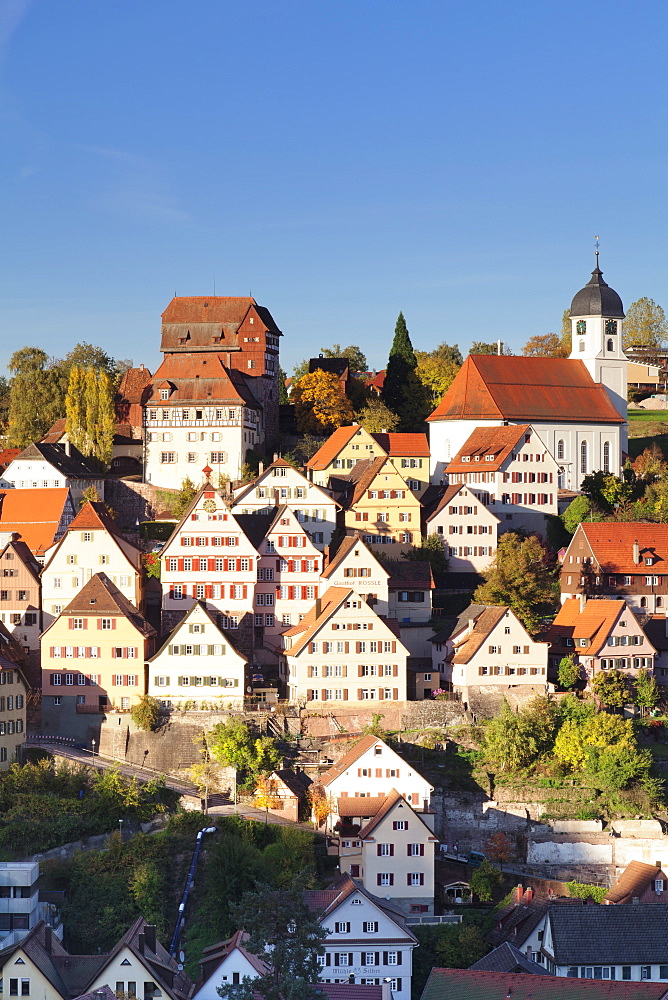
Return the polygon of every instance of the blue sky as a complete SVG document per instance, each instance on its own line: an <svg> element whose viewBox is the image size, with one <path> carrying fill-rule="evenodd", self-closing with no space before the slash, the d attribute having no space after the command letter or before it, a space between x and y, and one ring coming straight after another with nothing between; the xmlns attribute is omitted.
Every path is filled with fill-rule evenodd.
<svg viewBox="0 0 668 1000"><path fill-rule="evenodd" d="M160 315L173 294L221 294L252 295L270 309L283 332L284 368L334 342L360 344L373 367L384 367L398 311L403 309L415 347L429 349L444 339L466 349L474 339L502 339L518 352L529 336L558 329L562 311L590 275L594 234L601 234L601 267L626 304L646 294L668 308L666 231L666 40L668 4L648 1L596 3L477 0L189 0L0 0L0 84L2 237L0 365L26 343L62 356L80 339L95 342L117 357L157 365Z"/></svg>

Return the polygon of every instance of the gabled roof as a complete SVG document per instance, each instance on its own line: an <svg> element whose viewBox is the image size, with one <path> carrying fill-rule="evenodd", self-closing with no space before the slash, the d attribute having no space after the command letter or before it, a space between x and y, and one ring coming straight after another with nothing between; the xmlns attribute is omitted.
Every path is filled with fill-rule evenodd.
<svg viewBox="0 0 668 1000"><path fill-rule="evenodd" d="M66 418L60 418L54 422L54 423L40 440L44 443L56 443L60 442L66 432Z"/></svg>
<svg viewBox="0 0 668 1000"><path fill-rule="evenodd" d="M320 471L325 470L357 433L361 429L359 425L355 425L339 427L333 432L313 456L309 460L306 464L306 468Z"/></svg>
<svg viewBox="0 0 668 1000"><path fill-rule="evenodd" d="M506 941L490 952L471 966L470 970L494 972L505 972L510 973L519 972L537 975L550 975L546 968L531 960L510 942Z"/></svg>
<svg viewBox="0 0 668 1000"><path fill-rule="evenodd" d="M58 939L41 919L26 936L14 944L0 951L0 970L4 970L4 966L17 951L22 950L39 969L56 991L64 998L69 997L69 989L53 961L54 957L68 954ZM47 951L47 937L51 942Z"/></svg>
<svg viewBox="0 0 668 1000"><path fill-rule="evenodd" d="M23 541L17 540L11 540L5 546L0 553L0 559L8 549L11 549L15 556L25 567L34 579L36 583L39 583L41 568L35 557L29 548Z"/></svg>
<svg viewBox="0 0 668 1000"><path fill-rule="evenodd" d="M422 433L385 432L387 433L372 433L372 437L389 457L430 457L430 450L427 435Z"/></svg>
<svg viewBox="0 0 668 1000"><path fill-rule="evenodd" d="M437 643L443 643L453 636L457 636L468 625L469 621L476 621L488 606L486 605L472 603L457 616L447 618L446 623L429 641Z"/></svg>
<svg viewBox="0 0 668 1000"><path fill-rule="evenodd" d="M225 367L220 356L215 353L194 353L192 354L168 354L163 361L153 377L146 398L148 405L160 405L159 386L165 381L174 387L168 401L171 405L183 403L206 403L210 405L215 403L242 404L257 409L262 408L249 389L241 372Z"/></svg>
<svg viewBox="0 0 668 1000"><path fill-rule="evenodd" d="M69 487L59 487L44 489L11 489L0 492L0 532L17 532L21 539L35 555L41 555L54 544L67 506L71 503Z"/></svg>
<svg viewBox="0 0 668 1000"><path fill-rule="evenodd" d="M422 818L412 807L405 798L394 787L384 798L380 808L374 813L373 817L359 833L360 839L364 839L370 836L382 820L396 807L401 807L405 806L412 812L427 831L429 840L437 841L438 839L424 822ZM344 798L341 802L347 802ZM343 815L340 811L338 815Z"/></svg>
<svg viewBox="0 0 668 1000"><path fill-rule="evenodd" d="M249 937L248 933L243 930L237 930L231 937L226 940L204 948L199 963L201 971L197 986L199 988L210 978L233 951L237 950L249 963L259 976L267 975L271 967L247 949L245 945Z"/></svg>
<svg viewBox="0 0 668 1000"><path fill-rule="evenodd" d="M278 516L279 508L274 508L268 513L236 514L234 516L239 526L255 549L258 549L261 543L273 526Z"/></svg>
<svg viewBox="0 0 668 1000"><path fill-rule="evenodd" d="M490 634L503 619L509 609L505 606L484 606L483 610L475 619L471 634L456 644L453 660L456 663L468 663L479 650Z"/></svg>
<svg viewBox="0 0 668 1000"><path fill-rule="evenodd" d="M229 637L228 633L221 628L218 622L217 613L209 610L202 601L196 600L169 634L154 654L146 661L151 663L160 657L165 648L172 644L176 635L187 622L190 617L196 617L198 612L203 613L225 641L225 643L241 660L246 661L246 656L239 651Z"/></svg>
<svg viewBox="0 0 668 1000"><path fill-rule="evenodd" d="M617 904L622 903L630 897L639 897L658 878L665 879L665 875L661 868L634 860L630 862L603 898L603 903L610 904Z"/></svg>
<svg viewBox="0 0 668 1000"><path fill-rule="evenodd" d="M594 382L585 365L580 360L515 356L469 355L443 398L428 420L511 420L529 423L543 421L606 423L619 424L624 422L610 400L604 387Z"/></svg>
<svg viewBox="0 0 668 1000"><path fill-rule="evenodd" d="M346 358L321 357L309 359L309 374L318 370L337 375L337 377L341 377L345 375L349 372L349 360Z"/></svg>
<svg viewBox="0 0 668 1000"><path fill-rule="evenodd" d="M389 578L389 572L377 559L371 551L366 545L358 536L353 535L351 536L344 536L335 554L327 566L321 574L322 578L327 579L334 574L351 551L358 545L365 549L371 559L377 563L379 572Z"/></svg>
<svg viewBox="0 0 668 1000"><path fill-rule="evenodd" d="M212 324L221 325L228 333L236 332L251 308L255 306L255 311L272 333L280 335L279 330L266 307L259 306L253 297L191 296L178 296L173 298L162 314L163 324Z"/></svg>
<svg viewBox="0 0 668 1000"><path fill-rule="evenodd" d="M359 741L322 775L320 780L323 786L329 785L332 781L343 773L358 760L372 747L379 742L386 746L380 738L372 735L366 735Z"/></svg>
<svg viewBox="0 0 668 1000"><path fill-rule="evenodd" d="M436 486L430 485L421 496L420 501L422 505L424 519L427 524L438 514L442 512L457 496L461 491L466 491L473 502L480 504L479 498L471 492L465 483ZM501 521L500 517L488 508L484 508L486 515Z"/></svg>
<svg viewBox="0 0 668 1000"><path fill-rule="evenodd" d="M441 968L433 968L420 1000L495 1000L510 996L515 1000L524 1000L529 996L534 1000L624 1000L634 998L638 1000L662 1000L668 994L667 983L631 982L558 977L549 975L533 975L523 972L519 973Z"/></svg>
<svg viewBox="0 0 668 1000"><path fill-rule="evenodd" d="M4 471L4 470L10 462L20 454L21 450L20 448L6 448L0 450L0 470Z"/></svg>
<svg viewBox="0 0 668 1000"><path fill-rule="evenodd" d="M64 609L59 617L81 615L93 616L112 615L121 615L127 618L136 629L145 637L156 636L156 631L136 608L112 582L106 574L98 573L90 579L68 605ZM53 627L54 622L49 627Z"/></svg>
<svg viewBox="0 0 668 1000"><path fill-rule="evenodd" d="M147 368L142 366L138 368L129 368L124 372L115 397L116 402L140 403L144 400L145 391L152 378L151 371Z"/></svg>
<svg viewBox="0 0 668 1000"><path fill-rule="evenodd" d="M125 541L114 519L109 513L104 503L97 501L86 501L68 527L67 531L91 529L96 530L105 530L112 535Z"/></svg>
<svg viewBox="0 0 668 1000"><path fill-rule="evenodd" d="M299 636L290 649L286 651L288 655L294 655L303 648L305 644L329 618L333 613L353 591L345 587L330 587L323 595L309 610L302 620L296 625L286 631L283 635L291 638Z"/></svg>
<svg viewBox="0 0 668 1000"><path fill-rule="evenodd" d="M668 573L668 524L643 522L582 522L577 530L583 532L602 571L610 573L636 574L653 573ZM634 562L634 545L637 540L639 548L640 563ZM651 557L654 561L650 569L644 563L645 557ZM577 532L569 546L576 552Z"/></svg>
<svg viewBox="0 0 668 1000"><path fill-rule="evenodd" d="M102 474L94 468L74 445L53 443L36 442L26 447L14 460L18 462L27 461L44 460L63 475L70 479L95 480L102 478Z"/></svg>
<svg viewBox="0 0 668 1000"><path fill-rule="evenodd" d="M525 434L532 430L528 424L515 425L495 427L479 427L474 430L457 454L447 466L446 473L482 471L499 471L517 445L521 443ZM540 448L544 448L541 441Z"/></svg>
<svg viewBox="0 0 668 1000"><path fill-rule="evenodd" d="M300 770L296 771L290 768L282 768L272 772L295 796L300 797L305 795L312 783L312 779L304 772Z"/></svg>
<svg viewBox="0 0 668 1000"><path fill-rule="evenodd" d="M342 796L337 799L337 809L338 813L341 818L363 817L374 817L383 806L386 797L382 795L376 796Z"/></svg>
<svg viewBox="0 0 668 1000"><path fill-rule="evenodd" d="M360 882L355 881L348 873L342 873L324 890L307 890L302 893L302 899L311 911L319 915L321 921L332 913L348 898L355 893L359 893L387 914L398 925L403 933L417 943L415 936L406 925L406 918L401 908L397 905L388 900L378 898L367 891Z"/></svg>
<svg viewBox="0 0 668 1000"><path fill-rule="evenodd" d="M319 492L326 501L340 506L323 487L311 482L302 472L281 458L277 458L269 465L254 479L235 492L234 501L234 507L243 502L244 498L262 482L263 487L270 491L274 490L279 491L282 485L280 481L274 482L271 476L271 481L266 482L269 472L274 468L288 468L302 480L306 488ZM272 502L272 497L266 497L266 506Z"/></svg>
<svg viewBox="0 0 668 1000"><path fill-rule="evenodd" d="M557 965L625 964L668 964L668 906L651 903L640 903L632 906L608 906L588 905L577 907L550 905L547 911L552 933L552 950Z"/></svg>
<svg viewBox="0 0 668 1000"><path fill-rule="evenodd" d="M614 600L595 599L587 600L582 611L579 598L569 598L561 606L556 617L546 633L546 639L554 643L562 636L575 639L587 639L591 642L586 648L586 655L596 655L606 646L608 637L619 618L623 615L636 620L632 610L624 599Z"/></svg>

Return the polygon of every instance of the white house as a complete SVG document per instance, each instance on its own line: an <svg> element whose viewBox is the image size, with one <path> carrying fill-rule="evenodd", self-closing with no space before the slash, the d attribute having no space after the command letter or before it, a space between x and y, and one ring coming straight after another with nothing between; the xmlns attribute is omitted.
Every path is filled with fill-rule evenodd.
<svg viewBox="0 0 668 1000"><path fill-rule="evenodd" d="M427 535L436 534L443 544L448 561L448 572L480 575L490 566L495 554L502 515L491 510L471 488L463 483L453 483L443 487L430 487L422 497L425 513L425 527Z"/></svg>
<svg viewBox="0 0 668 1000"><path fill-rule="evenodd" d="M622 456L627 447L626 374L627 360L622 350L623 305L618 294L603 281L597 258L596 267L588 284L576 294L571 304L572 352L569 359L487 355L469 355L438 407L429 418L432 483L441 483L445 469L477 427L501 427L505 424L531 424L562 470L559 486L577 491L584 475L600 470L619 475L622 465Z"/></svg>
<svg viewBox="0 0 668 1000"><path fill-rule="evenodd" d="M227 708L242 709L246 682L246 658L238 652L217 623L217 614L208 611L202 602L195 602L158 651L147 661L148 679L148 694L159 699L169 709L176 703L193 702L200 707L204 704L209 708Z"/></svg>
<svg viewBox="0 0 668 1000"><path fill-rule="evenodd" d="M94 488L100 498L104 500L104 479L100 472L94 469L76 447L67 442L60 444L37 442L27 447L8 464L2 477L12 488L23 489L38 489L69 488L75 504L85 491Z"/></svg>
<svg viewBox="0 0 668 1000"><path fill-rule="evenodd" d="M387 895L407 913L434 913L434 845L439 841L432 829L396 790L392 789L373 818L360 829L356 826L341 825L339 839L340 869L361 880L368 892Z"/></svg>
<svg viewBox="0 0 668 1000"><path fill-rule="evenodd" d="M81 589L95 574L103 572L130 602L140 611L143 605L143 574L141 550L125 539L102 503L86 502L58 542L45 553L42 575L42 605L45 615L44 628L70 603Z"/></svg>
<svg viewBox="0 0 668 1000"><path fill-rule="evenodd" d="M394 788L416 810L426 812L429 808L433 787L414 767L410 765L381 739L372 735L367 735L358 742L331 767L320 779L335 808L340 807L342 798L385 798ZM335 813L333 822L342 817L340 813ZM374 816L375 811L363 815Z"/></svg>
<svg viewBox="0 0 668 1000"><path fill-rule="evenodd" d="M203 949L202 956L199 962L201 973L191 1000L220 1000L217 988L224 985L241 983L245 977L257 978L268 974L270 967L244 947L249 935L245 931L239 930L226 940Z"/></svg>
<svg viewBox="0 0 668 1000"><path fill-rule="evenodd" d="M244 485L235 490L232 508L235 513L267 512L273 506L286 505L293 511L306 530L315 546L322 551L329 544L336 526L337 512L341 507L326 490L312 482L283 459L276 458L272 464L260 472L254 481Z"/></svg>
<svg viewBox="0 0 668 1000"><path fill-rule="evenodd" d="M357 592L364 597L380 616L387 616L389 612L389 583L390 573L379 561L368 546L357 535L347 535L341 541L335 553L321 574L323 582L332 587L354 587Z"/></svg>

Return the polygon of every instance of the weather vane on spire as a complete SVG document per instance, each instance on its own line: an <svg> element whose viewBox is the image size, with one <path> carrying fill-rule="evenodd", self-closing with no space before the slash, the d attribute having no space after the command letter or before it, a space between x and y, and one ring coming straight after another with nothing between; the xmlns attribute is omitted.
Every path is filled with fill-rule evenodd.
<svg viewBox="0 0 668 1000"><path fill-rule="evenodd" d="M595 245L595 249L596 265L598 268L599 252L599 237L597 234L595 237L594 235Z"/></svg>

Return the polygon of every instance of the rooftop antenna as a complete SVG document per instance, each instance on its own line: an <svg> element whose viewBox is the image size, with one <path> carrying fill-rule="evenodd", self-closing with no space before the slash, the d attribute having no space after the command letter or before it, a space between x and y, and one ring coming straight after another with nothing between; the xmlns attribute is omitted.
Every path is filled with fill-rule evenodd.
<svg viewBox="0 0 668 1000"><path fill-rule="evenodd" d="M599 260L599 235L594 236L595 246L596 269L598 268Z"/></svg>

